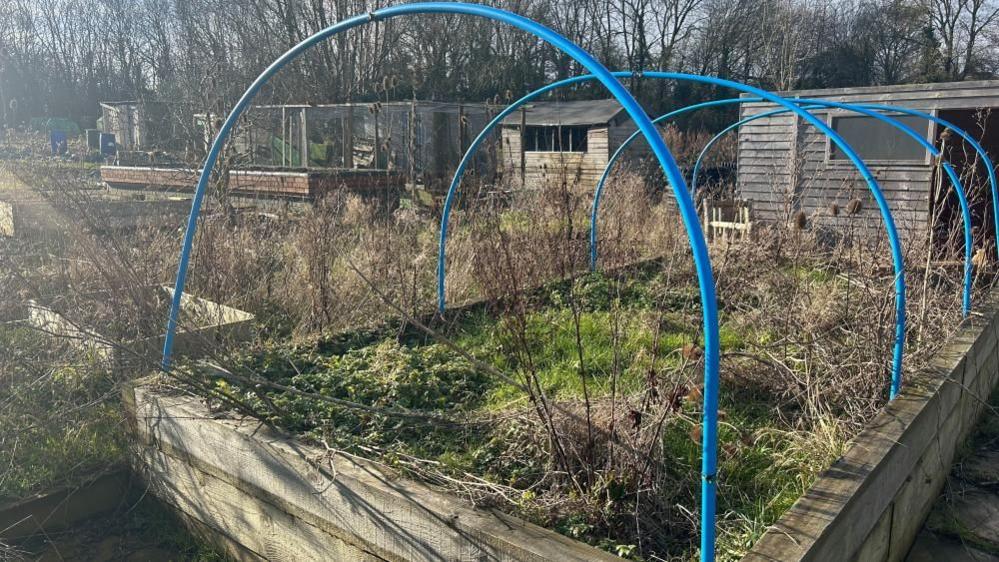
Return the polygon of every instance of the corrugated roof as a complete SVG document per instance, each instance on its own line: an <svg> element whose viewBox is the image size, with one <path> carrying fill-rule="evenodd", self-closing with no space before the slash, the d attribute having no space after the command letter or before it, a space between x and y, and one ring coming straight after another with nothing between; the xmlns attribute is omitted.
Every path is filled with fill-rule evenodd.
<svg viewBox="0 0 999 562"><path fill-rule="evenodd" d="M617 99L607 99L603 100L551 102L537 102L526 105L526 125L562 125L567 126L605 124L614 119L623 109ZM520 125L522 120L521 112L517 111L503 120L503 125Z"/></svg>

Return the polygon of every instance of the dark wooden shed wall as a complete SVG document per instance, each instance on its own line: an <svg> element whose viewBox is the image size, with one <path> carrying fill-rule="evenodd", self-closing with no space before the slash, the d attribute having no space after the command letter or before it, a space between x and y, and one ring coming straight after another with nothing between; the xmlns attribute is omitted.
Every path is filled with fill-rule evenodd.
<svg viewBox="0 0 999 562"><path fill-rule="evenodd" d="M842 210L853 197L862 200L861 217L880 223L880 215L865 183L850 162L828 159L828 139L813 126L795 116L781 115L753 121L739 130L737 194L742 198L752 200L757 217L772 220L782 220L801 210L815 221L836 224L849 220L843 212L837 217L832 217L831 206L835 202ZM851 103L874 103L903 106L935 113L942 109L975 109L985 107L999 108L999 81L974 82L784 92L785 97L811 97ZM886 197L899 228L908 234L923 231L929 222L930 197L935 165L928 157L924 163L868 163ZM748 103L741 106L741 118L775 108L772 104ZM831 115L849 115L854 113L838 110L825 110L812 112L829 124ZM928 129L928 139L936 139L937 127L931 124Z"/></svg>

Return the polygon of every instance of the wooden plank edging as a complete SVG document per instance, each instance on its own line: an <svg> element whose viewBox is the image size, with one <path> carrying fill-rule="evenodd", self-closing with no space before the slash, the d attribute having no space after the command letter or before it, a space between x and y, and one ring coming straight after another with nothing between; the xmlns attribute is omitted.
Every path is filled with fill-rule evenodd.
<svg viewBox="0 0 999 562"><path fill-rule="evenodd" d="M125 401L140 442L135 461L156 495L206 526L214 527L220 534L263 558L305 559L323 552L338 560L515 561L584 561L619 560L610 554L497 511L475 509L459 499L389 473L375 463L338 454L333 455L271 431L255 420L216 419L197 397L168 395L140 381L126 390Z"/></svg>

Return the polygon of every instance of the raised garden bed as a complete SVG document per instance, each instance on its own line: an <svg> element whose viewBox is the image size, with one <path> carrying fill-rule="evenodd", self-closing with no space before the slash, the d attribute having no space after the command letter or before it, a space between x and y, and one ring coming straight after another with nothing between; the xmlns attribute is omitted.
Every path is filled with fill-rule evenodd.
<svg viewBox="0 0 999 562"><path fill-rule="evenodd" d="M81 348L91 351L97 357L118 369L155 360L162 351L164 335L144 335L145 330L162 330L168 315L172 289L164 287L151 287L143 290L143 303L146 309L141 311L147 322L126 326L117 319L107 317L101 304L107 295L94 295L85 301L74 302L72 319L54 309L34 301L28 303L28 325L55 337L63 338ZM254 315L246 312L185 293L181 302L182 309L178 324L174 347L177 356L198 357L213 349L219 344L245 341L252 338Z"/></svg>
<svg viewBox="0 0 999 562"><path fill-rule="evenodd" d="M20 322L0 324L0 425L3 429L0 443L0 505L14 505L33 495L64 486L74 487L108 466L122 463L125 457L126 432L122 422L122 413L115 398L116 386L110 372L64 341L52 339Z"/></svg>
<svg viewBox="0 0 999 562"><path fill-rule="evenodd" d="M296 554L305 557L336 553L339 559L460 560L598 560L607 555L492 510L471 509L454 499L397 476L391 468L342 451L304 444L248 418L216 419L201 399L158 389L155 381L143 381L127 391L127 400L143 445L137 457L147 477L165 498L187 514L201 514L203 522L264 558L295 543ZM906 391L853 440L847 450L753 549L748 560L901 560L947 475L954 452L986 406L982 399L997 384L997 333L999 305L992 304L984 312L985 318L972 320L930 367L908 383ZM310 412L322 418L332 412Z"/></svg>
<svg viewBox="0 0 999 562"><path fill-rule="evenodd" d="M398 206L399 192L405 182L402 174L396 171L356 169L309 170L299 169L278 169L244 170L230 171L230 188L236 194L256 196L302 198L313 200L341 191L348 191L380 201L391 210ZM199 171L182 168L118 166L101 166L101 179L113 188L163 190L184 192L192 190L197 183Z"/></svg>
<svg viewBox="0 0 999 562"><path fill-rule="evenodd" d="M160 498L215 531L214 539L238 559L341 560L455 560L529 560L590 561L614 558L608 554L498 512L473 509L461 501L395 475L384 467L352 456L326 454L324 450L282 437L254 420L211 420L212 414L197 398L164 394L141 383L125 393L141 444L137 457L139 468Z"/></svg>
<svg viewBox="0 0 999 562"><path fill-rule="evenodd" d="M183 224L191 205L188 200L173 200L143 201L108 200L91 200L82 205L77 214L86 215L84 221L66 217L48 201L0 201L0 236L36 239L41 236L71 235L76 227L82 227L91 232L102 233L118 230L132 230L144 228L177 228Z"/></svg>
<svg viewBox="0 0 999 562"><path fill-rule="evenodd" d="M13 501L0 503L0 541L7 541L62 530L92 518L112 512L137 496L132 486L130 473L126 467L116 466L79 478L79 483L60 487Z"/></svg>
<svg viewBox="0 0 999 562"><path fill-rule="evenodd" d="M906 557L949 474L957 452L989 405L988 399L999 383L999 301L994 296L982 310L982 315L970 318L951 342L906 387L903 393L854 438L844 456L829 468L754 547L745 560L760 562L775 560L858 561L899 561Z"/></svg>
<svg viewBox="0 0 999 562"><path fill-rule="evenodd" d="M296 465L305 488L293 494L304 497L335 483L343 462L364 473L379 462L379 481L405 475L577 540L624 557L640 557L636 541L646 541L642 556L685 557L693 553L700 460L700 355L695 291L673 287L670 270L657 262L619 276L592 275L539 288L517 304L505 301L468 308L434 324L439 341L409 324L295 343L271 343L236 353L217 366L189 362L183 371L214 386L207 407L227 411L228 421L203 421L205 398L166 394L152 385L131 392L139 432L147 442L139 457L149 476L186 513L212 512L220 518L235 505L211 507L184 491L170 490L190 457L200 473L225 480L225 495L240 491L261 515L275 508L320 530L315 541L379 556L407 557L352 533L354 523L332 522L357 505L314 505L305 516L288 503L282 465ZM746 320L732 314L723 316L722 351L726 359L721 396L719 503L722 559L737 557L808 488L813 478L838 458L853 432L831 413L810 419L775 378L800 376L773 366L775 349L800 349L806 344L779 340L774 327L754 316ZM852 287L848 277L800 266L781 266L781 273L821 305ZM220 474L229 453L244 463L247 456L282 457L270 469L279 471L249 486ZM652 499L641 499L627 467L648 462L657 465L646 486L656 490ZM874 374L846 369L841 380L883 389L888 381L879 368ZM282 451L261 453L249 433L261 431L258 419L287 433L265 437L263 442ZM554 444L545 424L556 426L555 436L578 455L564 465L552 460ZM814 331L835 333L847 319L822 309ZM589 446L614 468L587 471L583 466ZM237 543L244 540L231 522L212 523ZM226 453L210 443L237 442L231 431L242 435L238 449ZM656 515L635 525L636 505ZM383 498L378 506L394 524L394 507ZM417 541L436 544L438 529ZM331 470L315 484L317 465ZM258 542L250 548L265 556L267 545ZM857 395L853 391L841 398L847 408ZM826 345L851 346L832 337ZM884 400L873 391L868 401ZM209 443L195 452L194 443ZM802 378L827 374L801 373Z"/></svg>
<svg viewBox="0 0 999 562"><path fill-rule="evenodd" d="M138 486L139 482L126 467L116 466L82 478L76 485L59 487L12 503L0 504L0 559L13 561L32 560L87 560L93 562L166 562L178 560L205 562L221 562L226 559L222 553L209 547L208 542L195 538L203 530L191 521L182 518Z"/></svg>

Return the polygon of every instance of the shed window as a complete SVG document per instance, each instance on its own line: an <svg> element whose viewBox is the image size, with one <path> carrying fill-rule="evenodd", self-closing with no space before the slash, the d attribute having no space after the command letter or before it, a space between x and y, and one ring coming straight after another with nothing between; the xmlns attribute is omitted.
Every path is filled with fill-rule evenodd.
<svg viewBox="0 0 999 562"><path fill-rule="evenodd" d="M864 161L900 161L925 162L927 154L926 149L906 133L889 124L868 116L833 116L832 127ZM891 117L926 137L928 136L928 121L914 116L901 115ZM834 143L830 142L831 150L830 154L832 160L847 160L846 155L839 150Z"/></svg>
<svg viewBox="0 0 999 562"><path fill-rule="evenodd" d="M524 135L524 151L529 152L587 152L588 126L527 126Z"/></svg>

